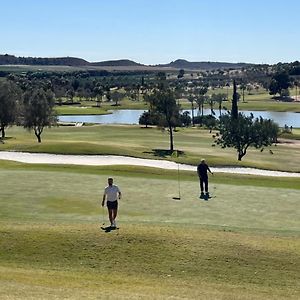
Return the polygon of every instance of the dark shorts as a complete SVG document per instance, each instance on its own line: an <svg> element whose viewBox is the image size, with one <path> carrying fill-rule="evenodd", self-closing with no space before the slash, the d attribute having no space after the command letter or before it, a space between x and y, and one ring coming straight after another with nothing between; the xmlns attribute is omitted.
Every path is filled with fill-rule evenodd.
<svg viewBox="0 0 300 300"><path fill-rule="evenodd" d="M107 208L110 209L118 209L118 201L117 200L115 201L107 201Z"/></svg>

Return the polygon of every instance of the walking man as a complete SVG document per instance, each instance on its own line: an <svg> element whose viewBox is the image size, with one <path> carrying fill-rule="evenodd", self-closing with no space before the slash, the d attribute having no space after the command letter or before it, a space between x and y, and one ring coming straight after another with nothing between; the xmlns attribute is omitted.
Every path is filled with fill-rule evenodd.
<svg viewBox="0 0 300 300"><path fill-rule="evenodd" d="M200 188L201 192L200 197L202 199L206 199L210 198L208 190L208 176L207 171L208 171L212 174L213 174L210 169L208 165L206 164L205 159L201 159L201 163L198 165L197 170L198 175L200 182ZM204 192L204 188L205 190L205 195Z"/></svg>
<svg viewBox="0 0 300 300"><path fill-rule="evenodd" d="M118 199L121 199L121 192L117 185L113 185L113 178L109 177L111 178L108 178L108 185L105 189L104 191L102 203L102 208L104 205L106 199L106 206L107 204L109 218L111 225L111 227L115 228L116 226L116 219L118 211Z"/></svg>

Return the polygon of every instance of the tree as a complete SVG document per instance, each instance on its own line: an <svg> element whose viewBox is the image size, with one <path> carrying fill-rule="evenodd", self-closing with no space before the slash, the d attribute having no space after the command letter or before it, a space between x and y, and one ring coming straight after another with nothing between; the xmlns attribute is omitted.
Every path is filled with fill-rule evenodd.
<svg viewBox="0 0 300 300"><path fill-rule="evenodd" d="M222 147L222 148L231 147L236 149L238 154L238 160L241 161L246 154L249 147L254 147L258 149L265 146L269 146L277 142L277 138L279 130L278 125L269 119L263 119L262 117L254 119L254 115L246 116L240 112L237 119L233 119L230 113L220 116L220 121L219 126L220 136L216 139L216 143Z"/></svg>
<svg viewBox="0 0 300 300"><path fill-rule="evenodd" d="M71 89L67 90L65 95L68 99L69 97L70 102L73 103L73 98L74 100L75 93L73 89L74 88L69 88Z"/></svg>
<svg viewBox="0 0 300 300"><path fill-rule="evenodd" d="M221 94L214 94L211 96L215 95L214 97L214 99L215 97L214 102L218 103L219 114L221 117L222 111L222 105L223 101L226 101L227 97L228 96L224 93L219 93Z"/></svg>
<svg viewBox="0 0 300 300"><path fill-rule="evenodd" d="M253 114L246 116L243 114L238 112L236 89L236 84L234 80L234 88L232 104L232 111L220 116L219 125L219 136L214 138L217 145L221 145L222 148L231 147L236 149L238 154L238 160L241 161L246 154L249 147L261 148L264 146L269 146L276 142L279 130L278 125L269 119L263 119L262 117L254 119Z"/></svg>
<svg viewBox="0 0 300 300"><path fill-rule="evenodd" d="M269 93L270 95L274 95L279 94L282 98L283 96L282 92L287 89L291 86L291 83L290 78L288 72L284 71L280 71L275 74L274 75L271 80L269 87Z"/></svg>
<svg viewBox="0 0 300 300"><path fill-rule="evenodd" d="M191 117L192 126L196 125L194 123L194 102L195 98L194 100L194 95L190 94L188 97L188 100L191 104L192 119Z"/></svg>
<svg viewBox="0 0 300 300"><path fill-rule="evenodd" d="M233 119L237 119L238 117L238 104L237 106L238 101L237 90L235 79L233 82L233 92L232 105L231 116Z"/></svg>
<svg viewBox="0 0 300 300"><path fill-rule="evenodd" d="M41 135L43 131L45 126L51 127L56 121L56 117L54 111L54 106L55 102L54 101L53 94L49 90L45 91L42 87L37 89L32 89L27 91L24 95L24 122L23 126L29 130L34 130L35 135L39 143L41 143Z"/></svg>
<svg viewBox="0 0 300 300"><path fill-rule="evenodd" d="M295 90L296 88L295 98L296 102L298 99L298 94L297 96L298 92L298 88L299 84L298 80L295 79L294 82Z"/></svg>
<svg viewBox="0 0 300 300"><path fill-rule="evenodd" d="M119 106L121 101L122 100L124 96L119 92L115 91L111 93L111 99L115 102L115 106Z"/></svg>
<svg viewBox="0 0 300 300"><path fill-rule="evenodd" d="M174 147L173 130L178 124L180 116L179 111L179 107L176 102L175 95L174 97L174 92L169 89L165 89L161 90L155 91L147 97L151 104L154 113L159 115L159 126L168 128L170 139L170 151L172 152L174 151Z"/></svg>
<svg viewBox="0 0 300 300"><path fill-rule="evenodd" d="M245 102L245 91L247 87L245 83L243 81L240 85L240 89L242 90L242 101Z"/></svg>
<svg viewBox="0 0 300 300"><path fill-rule="evenodd" d="M178 74L177 77L178 79L183 78L185 73L184 69L180 69Z"/></svg>
<svg viewBox="0 0 300 300"><path fill-rule="evenodd" d="M160 90L166 89L167 87L166 73L164 72L158 72L156 76L157 82L157 88Z"/></svg>
<svg viewBox="0 0 300 300"><path fill-rule="evenodd" d="M158 115L153 113L153 112L146 111L141 115L139 119L139 124L141 125L145 125L147 129L148 127L148 125L157 125L158 123L159 117Z"/></svg>
<svg viewBox="0 0 300 300"><path fill-rule="evenodd" d="M197 96L196 103L198 104L199 112L201 111L201 115L203 116L204 112L204 104L207 100L208 98L205 94L207 93L208 89L208 87L206 86L202 86L196 90L197 92Z"/></svg>
<svg viewBox="0 0 300 300"><path fill-rule="evenodd" d="M213 93L209 98L208 96L208 103L210 107L211 113L211 115L215 115L214 108L214 103L215 103L217 99L217 95Z"/></svg>
<svg viewBox="0 0 300 300"><path fill-rule="evenodd" d="M93 96L97 97L96 98L97 107L100 107L102 102L102 99L104 94L103 87L99 85L96 85L93 89Z"/></svg>
<svg viewBox="0 0 300 300"><path fill-rule="evenodd" d="M190 113L187 111L186 111L181 114L180 115L180 122L181 122L183 126L187 127L191 125L191 120Z"/></svg>
<svg viewBox="0 0 300 300"><path fill-rule="evenodd" d="M16 118L17 114L17 109L18 101L20 97L20 91L16 85L13 82L9 81L1 81L0 84L0 124L1 138L4 139L5 137L5 128L10 125L13 124Z"/></svg>
<svg viewBox="0 0 300 300"><path fill-rule="evenodd" d="M196 102L198 106L198 115L202 114L201 115L202 117L204 114L204 103L207 102L208 98L208 96L204 95L199 95L196 100Z"/></svg>

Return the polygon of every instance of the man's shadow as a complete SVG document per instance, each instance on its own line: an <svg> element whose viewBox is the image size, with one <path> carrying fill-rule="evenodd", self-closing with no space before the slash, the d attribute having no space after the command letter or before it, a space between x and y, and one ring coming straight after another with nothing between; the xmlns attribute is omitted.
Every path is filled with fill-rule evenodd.
<svg viewBox="0 0 300 300"><path fill-rule="evenodd" d="M202 195L204 196L200 196L199 198L205 201L207 201L211 200L211 199L216 197L217 196L206 195Z"/></svg>
<svg viewBox="0 0 300 300"><path fill-rule="evenodd" d="M107 226L105 227L101 227L102 230L106 232L109 232L119 229L118 227Z"/></svg>

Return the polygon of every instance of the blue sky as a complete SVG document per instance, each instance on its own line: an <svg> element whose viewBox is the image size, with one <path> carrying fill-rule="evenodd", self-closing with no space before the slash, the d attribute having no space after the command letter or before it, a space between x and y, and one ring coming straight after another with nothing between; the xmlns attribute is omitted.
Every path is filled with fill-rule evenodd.
<svg viewBox="0 0 300 300"><path fill-rule="evenodd" d="M97 61L126 58L147 64L167 63L178 58L186 59L190 61L218 61L264 63L290 62L300 59L300 40L299 36L300 20L300 0L277 1L273 0L139 0L8 0L0 0L1 7L0 30L0 54L7 53L22 56L53 57L68 56L80 57L90 61Z"/></svg>

